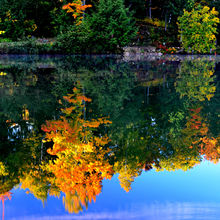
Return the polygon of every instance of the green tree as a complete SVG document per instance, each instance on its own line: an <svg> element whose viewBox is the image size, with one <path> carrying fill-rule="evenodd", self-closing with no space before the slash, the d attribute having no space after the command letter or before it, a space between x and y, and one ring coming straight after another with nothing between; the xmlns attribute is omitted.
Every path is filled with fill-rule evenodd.
<svg viewBox="0 0 220 220"><path fill-rule="evenodd" d="M216 38L215 34L217 33L217 25L220 21L218 17L217 18L218 13L215 9L215 8L210 9L208 6L204 6L198 5L192 9L193 10L189 12L185 10L183 16L179 17L178 19L179 25L179 32L181 36L181 40L185 51L191 52L204 53L208 53L212 50L216 49L215 43L216 45Z"/></svg>
<svg viewBox="0 0 220 220"><path fill-rule="evenodd" d="M91 35L90 39L92 44L90 45L96 45L96 50L100 52L106 51L115 52L116 50L128 45L135 36L137 31L132 20L131 14L127 8L125 8L123 0L100 0L99 4L97 8L97 11L87 18L87 23L88 21L91 31Z"/></svg>

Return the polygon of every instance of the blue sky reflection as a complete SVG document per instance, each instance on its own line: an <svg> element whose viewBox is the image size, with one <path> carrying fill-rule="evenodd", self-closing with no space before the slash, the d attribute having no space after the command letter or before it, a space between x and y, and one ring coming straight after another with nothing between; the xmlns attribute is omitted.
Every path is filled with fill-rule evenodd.
<svg viewBox="0 0 220 220"><path fill-rule="evenodd" d="M26 194L24 190L14 189L13 191L12 201L5 201L5 220L23 220L27 219L31 220L68 219L127 219L170 220L181 220L185 219L190 220L220 220L220 190L219 186L220 178L220 164L215 165L209 162L204 162L193 169L186 172L182 171L168 172L167 171L159 172L152 171L143 173L140 177L136 178L131 190L128 194L121 188L116 174L111 181L105 180L103 183L103 189L101 194L97 198L96 203L92 202L84 212L79 214L68 214L63 206L62 198L49 197L47 201L44 205L31 194Z"/></svg>

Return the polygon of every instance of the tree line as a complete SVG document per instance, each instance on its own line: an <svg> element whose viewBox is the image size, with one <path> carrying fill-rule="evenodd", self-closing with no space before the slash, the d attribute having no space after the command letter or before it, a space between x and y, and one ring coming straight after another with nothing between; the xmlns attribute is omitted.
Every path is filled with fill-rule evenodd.
<svg viewBox="0 0 220 220"><path fill-rule="evenodd" d="M156 45L179 46L181 42L186 52L193 52L206 53L215 50L216 41L219 39L218 30L220 3L219 1L189 0L121 0L71 0L73 1L65 0L60 1L56 0L35 1L33 0L0 0L0 42L16 41L20 40L38 38L52 38L56 40L49 43L55 48L59 48L67 53L88 53L119 52L124 46L133 45L144 45L152 44ZM204 28L190 30L186 30L189 25L194 19L189 19L194 16L196 11L198 18L193 24L197 27L200 22ZM194 44L200 44L205 35L207 39L211 38L211 40L205 40L206 49L193 48ZM198 43L184 36L191 35L196 36L196 34L203 36L197 38ZM189 13L187 17L186 12Z"/></svg>

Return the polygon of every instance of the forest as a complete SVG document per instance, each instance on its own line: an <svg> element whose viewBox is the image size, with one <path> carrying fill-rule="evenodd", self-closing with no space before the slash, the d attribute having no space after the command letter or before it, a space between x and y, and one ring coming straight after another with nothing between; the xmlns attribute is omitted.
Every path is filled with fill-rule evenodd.
<svg viewBox="0 0 220 220"><path fill-rule="evenodd" d="M43 54L47 53L60 54L86 54L121 53L124 47L131 46L138 46L140 47L152 45L159 51L163 53L200 53L204 54L215 53L219 51L218 43L220 39L219 30L219 21L220 1L202 0L71 0L46 0L42 1L38 0L0 0L0 53L29 54Z"/></svg>

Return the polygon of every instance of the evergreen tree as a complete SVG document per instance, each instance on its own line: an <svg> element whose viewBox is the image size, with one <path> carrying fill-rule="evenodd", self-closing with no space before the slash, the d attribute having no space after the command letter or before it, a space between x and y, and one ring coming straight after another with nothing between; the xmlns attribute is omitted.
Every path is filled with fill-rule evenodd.
<svg viewBox="0 0 220 220"><path fill-rule="evenodd" d="M97 11L87 18L88 23L89 22L91 30L91 39L92 45L96 44L96 51L109 51L114 52L119 49L129 44L136 35L137 29L135 28L131 13L129 12L128 8L125 8L123 0L100 0L99 4L97 7Z"/></svg>

